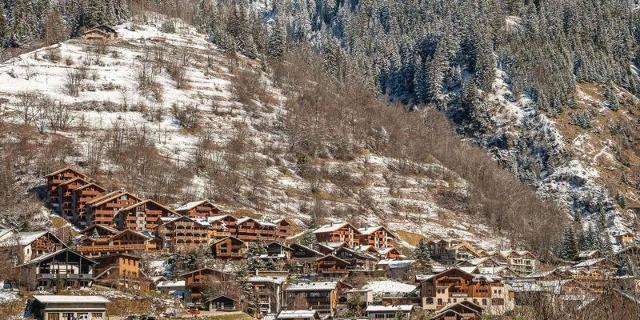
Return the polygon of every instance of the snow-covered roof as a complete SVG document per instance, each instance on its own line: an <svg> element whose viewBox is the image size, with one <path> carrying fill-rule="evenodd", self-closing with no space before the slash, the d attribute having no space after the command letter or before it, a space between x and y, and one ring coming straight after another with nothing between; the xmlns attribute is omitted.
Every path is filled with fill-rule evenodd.
<svg viewBox="0 0 640 320"><path fill-rule="evenodd" d="M201 201L197 201L189 202L175 209L177 211L186 211L198 206L207 202L210 202L207 200L199 200Z"/></svg>
<svg viewBox="0 0 640 320"><path fill-rule="evenodd" d="M159 282L156 286L156 288L178 288L185 287L185 282L184 280L180 280L178 281L163 281Z"/></svg>
<svg viewBox="0 0 640 320"><path fill-rule="evenodd" d="M25 265L37 264L38 263L44 261L61 253L65 251L67 251L72 254L82 258L83 259L92 263L97 264L95 261L80 254L80 253L73 251L68 248L64 248L53 252L41 255L35 258L24 264Z"/></svg>
<svg viewBox="0 0 640 320"><path fill-rule="evenodd" d="M283 310L278 314L277 319L299 319L303 318L305 319L310 318L314 318L318 315L316 310Z"/></svg>
<svg viewBox="0 0 640 320"><path fill-rule="evenodd" d="M303 282L291 284L284 291L296 292L301 291L319 291L336 290L338 282L333 282Z"/></svg>
<svg viewBox="0 0 640 320"><path fill-rule="evenodd" d="M43 303L71 303L75 304L80 303L109 303L110 301L106 298L102 296L89 296L67 295L34 295L33 298Z"/></svg>
<svg viewBox="0 0 640 320"><path fill-rule="evenodd" d="M413 285L391 280L382 280L380 281L371 281L366 284L362 289L370 290L374 293L387 293L394 294L392 293L400 294L400 293L404 294L409 293L415 290L417 286Z"/></svg>
<svg viewBox="0 0 640 320"><path fill-rule="evenodd" d="M360 228L357 230L360 231L361 234L366 235L370 235L370 234L375 232L380 229L384 227L381 226L372 226L374 227Z"/></svg>
<svg viewBox="0 0 640 320"><path fill-rule="evenodd" d="M366 312L398 312L396 311L408 312L412 311L414 307L413 305L370 305L366 307Z"/></svg>
<svg viewBox="0 0 640 320"><path fill-rule="evenodd" d="M577 264L574 267L578 268L583 267L590 267L595 265L600 262L605 260L605 258L591 258L593 259L588 259Z"/></svg>
<svg viewBox="0 0 640 320"><path fill-rule="evenodd" d="M579 258L589 258L598 253L600 252L597 250L587 250L585 251L580 251L578 255Z"/></svg>
<svg viewBox="0 0 640 320"><path fill-rule="evenodd" d="M12 236L7 238L0 242L0 246L11 246L15 245L26 246L30 244L34 241L50 232L46 231L34 231L32 232L21 232L17 233Z"/></svg>
<svg viewBox="0 0 640 320"><path fill-rule="evenodd" d="M351 224L346 222L341 222L343 223L332 223L324 225L320 227L313 231L314 234L323 233L327 233L336 231L344 227L349 226L353 228L356 232L359 232L358 229L354 228Z"/></svg>
<svg viewBox="0 0 640 320"><path fill-rule="evenodd" d="M409 267L414 264L417 260L382 260L377 263L377 265L387 265L390 269L399 268Z"/></svg>
<svg viewBox="0 0 640 320"><path fill-rule="evenodd" d="M250 282L266 282L271 283L280 284L284 283L287 279L287 276L265 276L255 275L257 276L252 276L248 277L247 281Z"/></svg>

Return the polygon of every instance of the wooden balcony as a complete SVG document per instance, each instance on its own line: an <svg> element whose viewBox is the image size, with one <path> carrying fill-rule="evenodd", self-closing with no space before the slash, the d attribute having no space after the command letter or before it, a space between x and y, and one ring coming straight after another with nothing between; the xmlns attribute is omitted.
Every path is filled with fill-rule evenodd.
<svg viewBox="0 0 640 320"><path fill-rule="evenodd" d="M93 279L93 274L56 274L45 273L41 274L37 274L36 278L39 279L64 279L83 280L89 280Z"/></svg>
<svg viewBox="0 0 640 320"><path fill-rule="evenodd" d="M103 245L81 246L77 246L76 250L81 253L106 252L112 252L135 251L152 251L157 249L156 244L131 244L127 245Z"/></svg>

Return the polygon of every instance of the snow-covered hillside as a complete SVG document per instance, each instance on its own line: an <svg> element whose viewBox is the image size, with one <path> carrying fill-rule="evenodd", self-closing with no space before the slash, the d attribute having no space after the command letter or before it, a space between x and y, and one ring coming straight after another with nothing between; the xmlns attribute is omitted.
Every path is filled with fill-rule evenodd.
<svg viewBox="0 0 640 320"><path fill-rule="evenodd" d="M241 127L255 148L243 156L265 164L264 176L254 188L242 183L235 194L216 198L228 210L269 219L286 215L301 227L310 222L310 209L321 204L326 214L324 220L349 220L361 225L381 223L395 229L430 237L460 237L471 240L486 248L495 248L503 239L491 236L491 230L457 210L456 197L465 198L468 184L455 173L438 163L408 163L413 168L409 172L398 169L398 160L373 154L363 154L351 160L326 159L311 165L321 168L325 175L319 182L309 181L300 175L296 164L285 156L287 135L281 122L286 112L283 96L263 74L259 79L265 89L262 97L242 102L233 86L239 81L238 70L245 68L259 72L261 63L241 57L233 58L208 43L206 37L180 21L174 21L176 32L164 32L167 20L157 15L148 15L145 20L116 26L119 38L106 46L75 39L19 56L0 65L0 105L0 111L5 118L14 123L28 122L42 130L44 135L60 135L70 139L76 152L65 159L67 163L83 166L93 157L98 133L116 129L133 128L143 132L167 160L187 167L195 173L174 205L210 196L207 190L212 181L196 169L196 156L204 138L213 146L223 146L236 137ZM112 180L117 186L117 165L105 158L100 164L101 179ZM51 126L44 114L62 113L69 121L63 128ZM179 119L177 111L185 117L194 114L197 125L186 125L185 119ZM221 147L212 151L212 157L225 158ZM242 179L253 174L247 170L241 175Z"/></svg>

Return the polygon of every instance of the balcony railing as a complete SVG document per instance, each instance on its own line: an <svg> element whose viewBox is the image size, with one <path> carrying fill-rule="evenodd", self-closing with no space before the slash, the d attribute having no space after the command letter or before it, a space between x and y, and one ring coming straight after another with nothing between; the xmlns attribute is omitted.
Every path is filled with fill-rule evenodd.
<svg viewBox="0 0 640 320"><path fill-rule="evenodd" d="M140 251L157 250L156 245L152 244L136 244L134 245L105 245L83 246L79 246L75 249L81 253L88 252L106 252L123 251L127 251L131 250Z"/></svg>
<svg viewBox="0 0 640 320"><path fill-rule="evenodd" d="M85 280L89 280L93 279L93 275L91 274L52 274L46 273L44 274L39 274L38 273L37 278L42 279L72 279Z"/></svg>

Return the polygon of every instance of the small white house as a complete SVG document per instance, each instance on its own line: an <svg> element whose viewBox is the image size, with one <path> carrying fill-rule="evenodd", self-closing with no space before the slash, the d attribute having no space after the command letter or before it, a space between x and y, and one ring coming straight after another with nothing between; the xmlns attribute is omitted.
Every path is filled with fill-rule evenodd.
<svg viewBox="0 0 640 320"><path fill-rule="evenodd" d="M292 320L319 320L320 317L317 311L313 310L284 310L279 313L276 319L281 320L281 319Z"/></svg>
<svg viewBox="0 0 640 320"><path fill-rule="evenodd" d="M110 301L102 296L74 296L52 295L33 295L33 304L30 304L30 311L34 318L40 320L64 320L68 319L87 320L104 320L108 319L106 310L106 306Z"/></svg>

